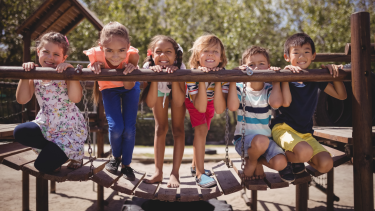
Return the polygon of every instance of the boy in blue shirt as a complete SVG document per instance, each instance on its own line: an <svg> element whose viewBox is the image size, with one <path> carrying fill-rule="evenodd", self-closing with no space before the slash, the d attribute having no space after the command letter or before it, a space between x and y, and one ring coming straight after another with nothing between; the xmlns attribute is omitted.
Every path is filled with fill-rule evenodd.
<svg viewBox="0 0 375 211"><path fill-rule="evenodd" d="M333 83L321 82L283 82L282 87L283 91L290 90L289 95L284 95L283 105L279 109L281 114L277 116L271 125L272 131L272 136L277 144L284 149L287 158L292 164L294 174L298 174L305 171L304 161L308 163L321 173L325 173L331 170L333 166L333 161L328 151L312 136L313 132L312 128L313 124L312 118L318 101L318 88L333 97L342 100L346 99L347 95L343 82L339 81L334 81ZM307 69L316 56L314 41L306 33L297 33L288 38L284 45L284 59L291 64L284 68L289 69L294 73L298 73L303 69ZM338 69L343 66L331 65L322 65L322 68L328 68L333 77L338 77Z"/></svg>

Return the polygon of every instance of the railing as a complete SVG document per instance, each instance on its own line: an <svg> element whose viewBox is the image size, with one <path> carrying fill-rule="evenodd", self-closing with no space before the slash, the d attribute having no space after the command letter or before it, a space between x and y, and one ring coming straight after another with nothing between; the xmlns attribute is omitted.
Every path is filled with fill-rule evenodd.
<svg viewBox="0 0 375 211"><path fill-rule="evenodd" d="M21 105L17 103L15 95L18 83L10 82L6 82L0 81L0 124L19 123L22 121L22 113L26 112L26 109L22 109L22 105Z"/></svg>

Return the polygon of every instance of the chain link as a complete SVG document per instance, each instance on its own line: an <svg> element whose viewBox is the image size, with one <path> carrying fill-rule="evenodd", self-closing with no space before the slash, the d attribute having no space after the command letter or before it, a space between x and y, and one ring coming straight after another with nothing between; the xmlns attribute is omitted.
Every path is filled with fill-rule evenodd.
<svg viewBox="0 0 375 211"><path fill-rule="evenodd" d="M225 137L226 144L225 153L226 151L225 160L226 164L229 169L231 167L229 163L228 147L229 143L229 116L228 109L227 107L225 114L226 112L226 122Z"/></svg>
<svg viewBox="0 0 375 211"><path fill-rule="evenodd" d="M89 146L88 150L89 154L89 159L91 163L90 167L91 177L93 174L93 170L94 170L92 154L91 141L90 128L89 123L88 106L87 92L86 85L86 81L81 81L82 90L84 109L84 116L86 124L87 132L88 133L87 137L87 141ZM82 70L82 66L81 65L77 65L76 71Z"/></svg>
<svg viewBox="0 0 375 211"><path fill-rule="evenodd" d="M245 115L246 97L246 82L243 82L242 102L242 113L243 111L242 117L243 115L242 122L242 129L241 150L242 154L241 155L241 162L242 160L241 167L242 173L241 178L242 176L242 182L241 184L244 189L245 187L245 177L244 173L245 159L245 151L244 147L245 133Z"/></svg>

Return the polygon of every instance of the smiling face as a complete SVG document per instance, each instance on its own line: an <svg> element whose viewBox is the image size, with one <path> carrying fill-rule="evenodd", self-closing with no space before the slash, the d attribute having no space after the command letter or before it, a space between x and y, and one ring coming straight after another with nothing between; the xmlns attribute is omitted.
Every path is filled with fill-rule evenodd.
<svg viewBox="0 0 375 211"><path fill-rule="evenodd" d="M105 57L107 62L110 66L116 67L120 65L122 61L126 58L127 54L127 50L129 49L130 45L125 38L124 38L117 36L112 36L112 38L108 41L99 46L101 47L101 48L104 52Z"/></svg>
<svg viewBox="0 0 375 211"><path fill-rule="evenodd" d="M37 50L37 53L39 58L39 62L42 67L49 67L56 68L57 65L64 62L67 57L67 55L64 55L63 52L63 47L62 49L59 45L52 42L47 42L43 44L42 47Z"/></svg>
<svg viewBox="0 0 375 211"><path fill-rule="evenodd" d="M307 43L301 46L294 46L290 47L289 52L289 56L288 56L284 54L284 57L286 61L291 63L291 65L296 66L298 66L303 69L307 69L313 60L315 59L316 53L313 54L312 51L311 45Z"/></svg>
<svg viewBox="0 0 375 211"><path fill-rule="evenodd" d="M200 54L199 55L199 62L200 66L205 67L211 68L218 67L220 63L221 61L222 63L221 54L221 46L218 44L214 45L211 45L201 50Z"/></svg>
<svg viewBox="0 0 375 211"><path fill-rule="evenodd" d="M176 53L171 42L165 40L161 40L157 42L156 42L155 46L153 50L153 58L155 65L165 66L172 65L173 65L176 59Z"/></svg>
<svg viewBox="0 0 375 211"><path fill-rule="evenodd" d="M254 70L265 70L269 68L270 66L271 65L267 62L267 58L262 54L258 53L253 55L245 59L245 64L249 67Z"/></svg>

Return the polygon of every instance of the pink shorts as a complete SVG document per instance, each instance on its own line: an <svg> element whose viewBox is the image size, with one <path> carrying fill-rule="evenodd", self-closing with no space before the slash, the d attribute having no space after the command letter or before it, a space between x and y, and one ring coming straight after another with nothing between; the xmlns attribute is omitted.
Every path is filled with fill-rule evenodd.
<svg viewBox="0 0 375 211"><path fill-rule="evenodd" d="M210 124L212 119L214 115L214 108L213 99L212 101L208 101L206 111L205 113L201 113L195 108L193 103L192 102L191 103L189 98L186 98L185 100L185 104L188 111L189 111L190 119L193 128L194 127L195 127L206 123L209 131L210 127Z"/></svg>

